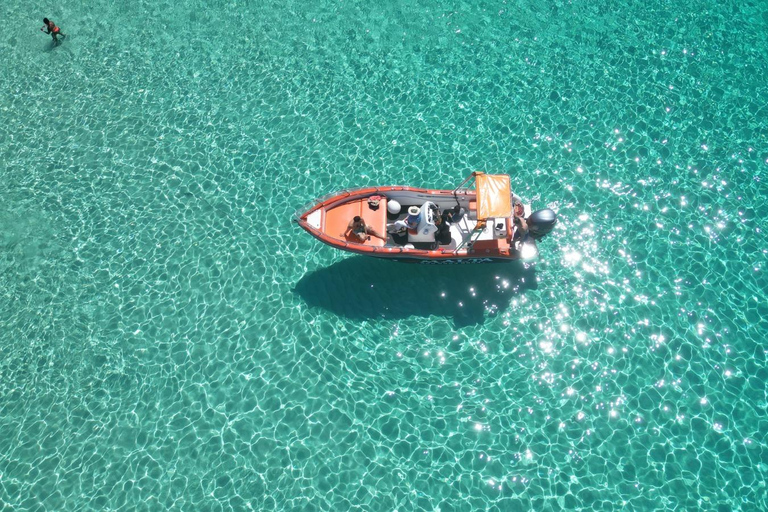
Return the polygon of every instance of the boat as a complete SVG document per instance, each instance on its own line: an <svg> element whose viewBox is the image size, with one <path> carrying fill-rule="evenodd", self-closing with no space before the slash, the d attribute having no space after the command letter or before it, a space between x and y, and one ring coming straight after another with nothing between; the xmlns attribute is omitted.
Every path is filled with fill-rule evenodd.
<svg viewBox="0 0 768 512"><path fill-rule="evenodd" d="M312 236L333 248L357 254L398 261L428 264L486 263L517 260L534 261L538 255L537 242L557 225L557 214L548 208L532 212L529 204L523 204L522 199L511 191L510 175L473 172L453 190L416 188L408 186L384 186L349 189L329 194L312 202L295 213L294 221ZM356 216L364 220L368 234L356 235L347 228Z"/></svg>

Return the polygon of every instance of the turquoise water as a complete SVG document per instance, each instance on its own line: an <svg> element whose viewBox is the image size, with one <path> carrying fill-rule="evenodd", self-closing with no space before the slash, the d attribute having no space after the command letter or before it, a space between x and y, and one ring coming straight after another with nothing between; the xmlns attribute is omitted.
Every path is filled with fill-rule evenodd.
<svg viewBox="0 0 768 512"><path fill-rule="evenodd" d="M59 510L768 510L768 296L766 227L768 5L763 2L463 2L113 2L40 4L9 0L0 9L0 314L0 510ZM541 244L538 264L424 268L349 256L320 244L290 222L292 211L313 198L346 187L388 183L450 188L473 170L510 172L515 190L537 208L549 206L560 213L560 227ZM58 48L38 29L46 15L70 35Z"/></svg>

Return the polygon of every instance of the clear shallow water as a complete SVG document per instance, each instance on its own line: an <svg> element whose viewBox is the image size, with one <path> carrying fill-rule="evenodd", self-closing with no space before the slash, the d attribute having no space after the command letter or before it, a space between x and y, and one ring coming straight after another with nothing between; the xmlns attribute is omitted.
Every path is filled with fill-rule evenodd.
<svg viewBox="0 0 768 512"><path fill-rule="evenodd" d="M768 9L760 3L655 4L631 8L613 3L317 4L90 3L88 9L66 2L50 13L33 4L4 3L0 69L0 503L11 510L417 510L757 510L767 508L768 447L766 247L766 73ZM516 191L539 207L549 205L560 212L561 227L541 244L542 260L533 268L508 265L429 269L347 257L313 241L288 221L296 207L325 192L356 185L403 183L442 187L477 169L511 172ZM38 30L42 16L52 17L70 37L57 48Z"/></svg>

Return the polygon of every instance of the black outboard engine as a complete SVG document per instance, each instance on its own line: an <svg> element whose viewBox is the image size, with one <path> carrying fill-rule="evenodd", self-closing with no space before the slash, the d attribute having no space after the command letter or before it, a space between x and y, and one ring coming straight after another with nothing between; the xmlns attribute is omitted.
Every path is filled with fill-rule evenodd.
<svg viewBox="0 0 768 512"><path fill-rule="evenodd" d="M526 220L529 230L529 234L532 238L537 239L541 238L550 232L554 228L557 223L557 215L553 210L546 208L547 209L538 210L532 213Z"/></svg>

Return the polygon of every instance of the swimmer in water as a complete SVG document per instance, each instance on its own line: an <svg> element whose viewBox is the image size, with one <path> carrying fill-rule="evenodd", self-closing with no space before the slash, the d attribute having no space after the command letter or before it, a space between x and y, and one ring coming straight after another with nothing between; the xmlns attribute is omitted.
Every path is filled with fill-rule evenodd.
<svg viewBox="0 0 768 512"><path fill-rule="evenodd" d="M45 32L51 35L54 43L56 45L60 44L60 41L58 40L58 36L65 38L66 36L54 22L47 18L43 18L44 26L40 30Z"/></svg>

